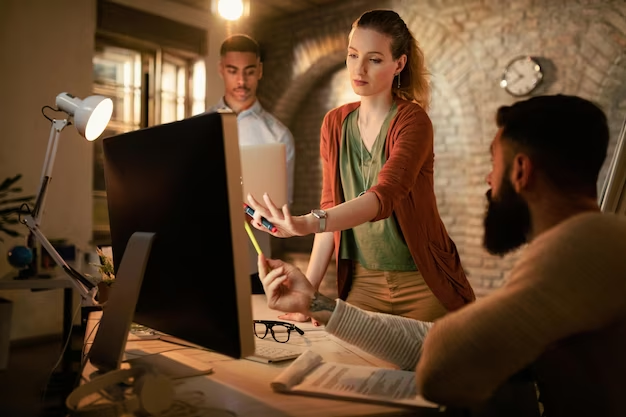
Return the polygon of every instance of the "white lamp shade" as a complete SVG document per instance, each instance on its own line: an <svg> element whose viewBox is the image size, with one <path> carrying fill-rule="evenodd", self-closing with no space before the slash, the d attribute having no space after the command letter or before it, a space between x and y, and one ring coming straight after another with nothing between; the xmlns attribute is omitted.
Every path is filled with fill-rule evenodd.
<svg viewBox="0 0 626 417"><path fill-rule="evenodd" d="M111 119L113 108L113 104L111 99L103 96L97 95L90 96L82 100L73 96L68 93L60 93L56 99L56 104L59 109L73 116L75 125L79 133L88 140L92 141L98 138L103 132Z"/></svg>

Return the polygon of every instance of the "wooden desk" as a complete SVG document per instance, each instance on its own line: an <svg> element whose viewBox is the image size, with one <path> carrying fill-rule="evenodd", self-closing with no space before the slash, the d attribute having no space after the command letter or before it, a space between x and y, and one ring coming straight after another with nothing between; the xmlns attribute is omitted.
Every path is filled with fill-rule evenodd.
<svg viewBox="0 0 626 417"><path fill-rule="evenodd" d="M213 374L176 380L176 391L179 396L195 395L204 400L205 406L230 410L239 417L255 416L282 417L357 416L442 416L436 409L412 409L374 405L342 400L334 400L275 393L270 386L270 381L293 361L286 361L274 364L263 364L244 359L238 360L216 353L190 348L179 347L159 340L128 341L125 355L127 360L133 358L135 354L143 354L168 351L178 348L177 353L193 360L212 365L214 370ZM322 354L325 360L346 363L393 367L393 366L331 336L322 328L316 328L310 323L299 323L298 327L302 328L305 332L304 336L292 333L289 343L303 346ZM255 319L277 319L278 312L267 309L264 295L253 295L253 315ZM88 350L95 333L92 329L98 324L102 312L98 311L90 314L86 332ZM95 369L88 363L82 374L87 378Z"/></svg>
<svg viewBox="0 0 626 417"><path fill-rule="evenodd" d="M306 396L275 393L269 384L292 360L273 364L263 364L243 359L239 360L215 353L191 348L182 347L158 340L128 341L125 353L127 359L146 354L176 350L173 354L180 355L182 364L187 360L212 366L214 370L213 374L180 379L175 381L177 395L183 399L210 407L229 410L239 417L295 417L352 416L479 417L538 417L533 385L525 381L508 383L494 396L494 400L480 410L455 410L449 409L444 412L431 408L412 409L375 405L343 400L324 399ZM323 327L317 329L310 322L296 324L305 331L304 336L292 333L289 343L306 347L322 355L326 361L387 367L394 366L336 338L325 331ZM255 319L277 319L278 312L267 309L265 295L252 295L253 315ZM95 335L94 328L99 321L102 311L90 313L86 334L86 351ZM95 369L88 363L82 373L86 379Z"/></svg>

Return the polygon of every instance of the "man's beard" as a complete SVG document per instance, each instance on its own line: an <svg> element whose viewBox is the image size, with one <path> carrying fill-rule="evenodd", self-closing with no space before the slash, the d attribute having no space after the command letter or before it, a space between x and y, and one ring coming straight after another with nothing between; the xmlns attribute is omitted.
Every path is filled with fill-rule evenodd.
<svg viewBox="0 0 626 417"><path fill-rule="evenodd" d="M506 174L503 179L501 188L498 196L493 197L490 189L486 194L488 205L484 220L484 234L483 245L490 254L502 256L526 243L528 235L530 231L531 223L529 207L522 197L516 193L512 184Z"/></svg>

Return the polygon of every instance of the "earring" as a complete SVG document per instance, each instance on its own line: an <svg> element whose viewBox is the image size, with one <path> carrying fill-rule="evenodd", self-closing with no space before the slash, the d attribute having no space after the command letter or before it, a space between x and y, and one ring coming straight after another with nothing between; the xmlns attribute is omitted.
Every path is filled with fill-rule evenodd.
<svg viewBox="0 0 626 417"><path fill-rule="evenodd" d="M397 88L400 89L401 85L400 73L398 73L397 76Z"/></svg>

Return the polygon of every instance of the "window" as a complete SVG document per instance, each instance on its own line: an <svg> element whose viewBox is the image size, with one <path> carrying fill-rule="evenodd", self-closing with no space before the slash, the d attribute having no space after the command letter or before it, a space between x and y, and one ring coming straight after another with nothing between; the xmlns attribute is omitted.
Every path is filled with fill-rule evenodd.
<svg viewBox="0 0 626 417"><path fill-rule="evenodd" d="M94 94L100 94L111 98L115 106L111 121L102 137L111 136L145 127L176 121L205 111L205 84L206 72L203 58L185 51L165 50L159 46L112 37L100 36L97 40L93 63ZM110 244L109 224L103 166L102 141L95 141L94 153L93 208L93 243L97 245Z"/></svg>

